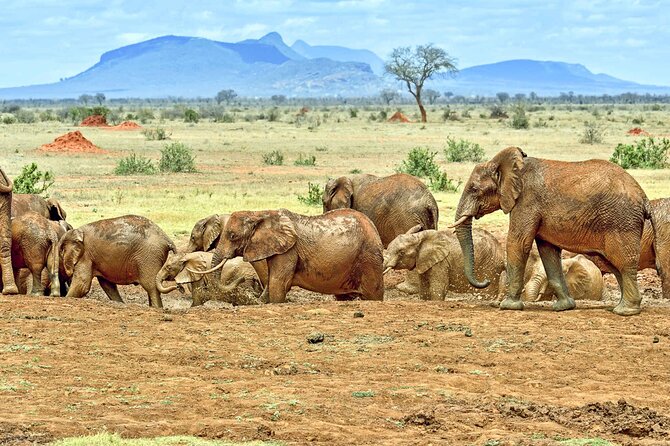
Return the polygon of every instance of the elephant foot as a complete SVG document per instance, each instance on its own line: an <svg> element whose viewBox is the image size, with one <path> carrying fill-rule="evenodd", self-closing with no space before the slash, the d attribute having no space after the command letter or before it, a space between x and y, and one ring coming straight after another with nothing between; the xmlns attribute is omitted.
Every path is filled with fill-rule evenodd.
<svg viewBox="0 0 670 446"><path fill-rule="evenodd" d="M420 292L419 287L418 285L413 283L408 283L407 280L396 285L396 289L404 293L409 294L417 294Z"/></svg>
<svg viewBox="0 0 670 446"><path fill-rule="evenodd" d="M620 302L615 308L614 306L613 312L618 315L625 316L629 316L639 314L641 310L638 304L637 306L630 305L624 302Z"/></svg>
<svg viewBox="0 0 670 446"><path fill-rule="evenodd" d="M524 309L524 305L523 301L519 300L514 300L509 298L505 298L499 305L499 308L503 310L522 310Z"/></svg>
<svg viewBox="0 0 670 446"><path fill-rule="evenodd" d="M17 286L15 285L7 285L3 287L2 294L7 295L12 295L19 294L19 291Z"/></svg>
<svg viewBox="0 0 670 446"><path fill-rule="evenodd" d="M35 290L30 292L31 296L38 297L44 296L44 294L43 290Z"/></svg>
<svg viewBox="0 0 670 446"><path fill-rule="evenodd" d="M569 297L564 299L560 299L553 303L552 307L554 311L562 311L574 309L576 306L575 300L573 298Z"/></svg>

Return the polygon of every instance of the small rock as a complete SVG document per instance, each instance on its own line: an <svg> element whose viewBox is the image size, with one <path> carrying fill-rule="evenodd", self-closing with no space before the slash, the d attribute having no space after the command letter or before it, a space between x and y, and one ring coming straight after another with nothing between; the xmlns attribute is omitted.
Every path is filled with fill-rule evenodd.
<svg viewBox="0 0 670 446"><path fill-rule="evenodd" d="M472 332L470 328L466 328L464 331L464 335L467 337L471 337L473 336Z"/></svg>
<svg viewBox="0 0 670 446"><path fill-rule="evenodd" d="M653 339L653 343L658 343L660 342L660 338L658 336L654 336Z"/></svg>
<svg viewBox="0 0 670 446"><path fill-rule="evenodd" d="M320 343L324 341L324 334L319 332L314 332L307 336L307 342L311 344L315 344Z"/></svg>
<svg viewBox="0 0 670 446"><path fill-rule="evenodd" d="M354 318L362 318L364 317L364 313L361 311L355 311L353 315Z"/></svg>
<svg viewBox="0 0 670 446"><path fill-rule="evenodd" d="M173 321L173 317L172 316L168 314L164 314L161 319L162 321L169 322Z"/></svg>

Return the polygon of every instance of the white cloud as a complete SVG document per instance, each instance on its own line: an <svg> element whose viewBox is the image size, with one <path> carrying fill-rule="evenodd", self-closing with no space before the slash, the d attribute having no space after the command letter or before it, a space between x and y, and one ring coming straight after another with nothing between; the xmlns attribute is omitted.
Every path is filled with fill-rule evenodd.
<svg viewBox="0 0 670 446"><path fill-rule="evenodd" d="M145 33L136 33L130 32L128 33L123 33L116 36L117 41L125 45L136 43L143 41L148 39L149 34Z"/></svg>
<svg viewBox="0 0 670 446"><path fill-rule="evenodd" d="M286 28L295 27L302 27L310 25L317 21L317 17L294 17L286 19L283 23L281 27L288 27Z"/></svg>
<svg viewBox="0 0 670 446"><path fill-rule="evenodd" d="M200 28L195 31L195 36L202 37L213 40L233 41L254 38L259 38L270 31L269 27L267 25L259 23L251 23L238 28L228 29L223 27L213 28Z"/></svg>

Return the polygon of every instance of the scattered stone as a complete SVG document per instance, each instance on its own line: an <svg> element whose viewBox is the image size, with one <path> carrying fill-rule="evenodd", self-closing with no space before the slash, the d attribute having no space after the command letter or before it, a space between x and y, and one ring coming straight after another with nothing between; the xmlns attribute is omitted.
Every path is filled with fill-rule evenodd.
<svg viewBox="0 0 670 446"><path fill-rule="evenodd" d="M355 311L353 315L354 318L362 318L364 317L364 313L361 311Z"/></svg>
<svg viewBox="0 0 670 446"><path fill-rule="evenodd" d="M654 336L653 341L653 343L659 343L660 341L660 340L659 336Z"/></svg>
<svg viewBox="0 0 670 446"><path fill-rule="evenodd" d="M165 322L169 322L173 321L173 319L172 315L168 314L163 314L161 318L161 320Z"/></svg>
<svg viewBox="0 0 670 446"><path fill-rule="evenodd" d="M307 336L307 342L311 344L315 344L320 343L324 341L324 334L319 332L314 332Z"/></svg>

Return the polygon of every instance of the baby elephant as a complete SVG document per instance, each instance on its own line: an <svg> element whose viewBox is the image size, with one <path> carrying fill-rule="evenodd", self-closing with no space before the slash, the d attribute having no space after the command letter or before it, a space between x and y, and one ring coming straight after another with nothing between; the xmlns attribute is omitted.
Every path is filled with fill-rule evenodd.
<svg viewBox="0 0 670 446"><path fill-rule="evenodd" d="M602 300L604 283L600 269L591 261L583 255L577 255L571 258L562 259L562 266L569 294L576 299L593 300ZM535 262L532 268L532 274L525 285L522 296L525 301L553 300L555 297L551 287L547 288L548 282L545 270L541 262Z"/></svg>
<svg viewBox="0 0 670 446"><path fill-rule="evenodd" d="M417 225L391 242L384 254L384 264L385 272L391 269L404 269L417 271L420 281L420 294L423 299L432 300L444 300L449 292L459 293L476 292L494 296L499 292L493 287L478 291L470 285L463 272L463 257L459 241L451 231L426 230L421 231L421 227ZM473 236L475 247L475 272L494 283L499 282L501 273L505 268L505 255L503 247L493 235L483 229L474 229Z"/></svg>
<svg viewBox="0 0 670 446"><path fill-rule="evenodd" d="M118 292L117 285L139 284L148 292L150 306L162 308L161 295L155 284L157 274L165 262L170 251L176 252L175 246L166 234L154 223L145 217L134 215L118 217L96 221L67 232L60 241L61 263L66 276L73 279L66 297L83 297L89 292L93 277L97 277L100 285L109 298L118 302L123 302Z"/></svg>
<svg viewBox="0 0 670 446"><path fill-rule="evenodd" d="M210 283L215 280L214 273L203 275L192 270L198 269L203 270L211 267L213 252L196 251L188 253L169 254L165 263L156 276L156 286L161 293L168 293L185 285L192 293L193 300L192 306L201 305L212 298L206 291ZM262 291L262 287L253 267L241 258L233 258L222 268L219 292L224 295L232 293L239 287L251 291L257 297ZM163 283L166 280L175 280L176 285L166 287Z"/></svg>

